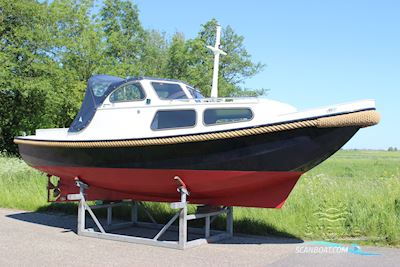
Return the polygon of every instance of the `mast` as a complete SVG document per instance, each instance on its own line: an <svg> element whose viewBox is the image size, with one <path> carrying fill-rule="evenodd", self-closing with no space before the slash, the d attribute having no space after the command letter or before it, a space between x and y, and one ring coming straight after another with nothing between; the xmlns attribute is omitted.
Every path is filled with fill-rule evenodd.
<svg viewBox="0 0 400 267"><path fill-rule="evenodd" d="M212 88L211 93L211 97L213 97L217 98L218 96L218 80L219 64L219 60L220 54L225 55L227 54L224 51L219 48L220 44L221 29L221 25L217 25L216 30L216 40L215 45L214 47L210 46L206 46L214 53L214 60L213 75Z"/></svg>

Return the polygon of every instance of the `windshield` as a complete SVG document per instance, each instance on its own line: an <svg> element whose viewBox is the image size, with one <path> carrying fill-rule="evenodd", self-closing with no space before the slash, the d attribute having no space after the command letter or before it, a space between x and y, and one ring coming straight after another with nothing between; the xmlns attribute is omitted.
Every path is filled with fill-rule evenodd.
<svg viewBox="0 0 400 267"><path fill-rule="evenodd" d="M186 86L187 89L190 93L194 99L201 99L205 97L200 93L200 91L199 90L189 86Z"/></svg>

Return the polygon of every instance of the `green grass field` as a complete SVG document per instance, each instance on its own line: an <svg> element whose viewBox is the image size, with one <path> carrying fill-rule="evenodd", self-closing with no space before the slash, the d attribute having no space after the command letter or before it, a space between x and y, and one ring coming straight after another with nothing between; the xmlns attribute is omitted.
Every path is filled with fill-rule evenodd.
<svg viewBox="0 0 400 267"><path fill-rule="evenodd" d="M340 151L331 158L316 168L302 176L283 208L274 210L250 208L234 208L235 231L252 234L276 234L296 237L308 240L327 240L396 246L400 245L400 152L370 151ZM13 208L34 211L58 210L72 213L76 208L72 205L49 205L46 201L46 176L29 167L19 159L1 156L0 161L0 207ZM171 213L165 204L146 204L156 213L156 217L162 218L167 214ZM215 223L222 227L223 218Z"/></svg>

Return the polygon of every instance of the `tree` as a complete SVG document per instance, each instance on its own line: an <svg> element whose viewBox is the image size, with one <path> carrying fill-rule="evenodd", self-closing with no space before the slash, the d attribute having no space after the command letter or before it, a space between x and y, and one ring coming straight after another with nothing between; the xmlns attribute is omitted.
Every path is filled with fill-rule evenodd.
<svg viewBox="0 0 400 267"><path fill-rule="evenodd" d="M165 75L167 78L182 79L188 78L188 72L189 64L187 60L187 54L188 54L186 42L183 34L178 32L173 35L172 40L167 52L167 62L165 70Z"/></svg>
<svg viewBox="0 0 400 267"><path fill-rule="evenodd" d="M122 0L104 0L104 6L100 12L100 18L101 20L106 42L107 67L109 73L125 77L130 76L137 76L141 74L140 64L144 54L145 40L145 32L139 20L139 12L137 6L130 1Z"/></svg>
<svg viewBox="0 0 400 267"><path fill-rule="evenodd" d="M33 134L36 128L65 127L69 125L77 112L86 81L95 71L101 58L102 51L98 49L101 44L101 37L97 36L95 26L88 16L92 0L75 1L71 0L64 1L58 0L53 1L49 4L31 0L13 1L0 0L0 62L2 66L0 73L0 150L5 150L11 153L16 153L16 147L13 143L14 136L25 134Z"/></svg>
<svg viewBox="0 0 400 267"><path fill-rule="evenodd" d="M244 81L260 72L264 67L265 65L259 62L254 62L251 60L251 56L244 46L244 37L236 34L232 28L228 25L222 29L221 43L221 47L228 55L220 57L220 77L221 95L231 96L234 95L241 95L246 94L242 88ZM213 19L203 25L198 37L207 45L213 46L215 41L215 30L218 23L215 19ZM252 95L265 92L262 89L257 91L248 90L248 94ZM207 52L211 55L210 51Z"/></svg>
<svg viewBox="0 0 400 267"><path fill-rule="evenodd" d="M174 35L169 51L167 76L171 77L176 74L175 78L183 79L197 87L206 95L210 95L211 87L213 64L213 55L211 51L206 48L207 44L213 46L215 42L215 30L218 23L213 19L202 25L197 37L191 40L185 41L183 35L178 33ZM241 87L244 81L258 73L263 69L264 65L260 63L253 63L250 55L243 45L244 38L236 34L230 26L223 28L221 39L221 47L228 54L225 56L221 56L220 60L219 79L219 96L257 95L262 94L266 91L262 89L254 90L245 90Z"/></svg>
<svg viewBox="0 0 400 267"><path fill-rule="evenodd" d="M51 91L51 105L48 105L48 110L47 114L52 114L55 127L67 127L73 120L79 108L87 81L92 75L102 71L101 68L104 62L104 45L101 40L103 37L101 29L98 24L92 21L89 14L93 4L93 0L55 0L48 5L49 15L48 21L51 21L51 31L54 43L53 46L54 61L59 65L59 70L58 77L52 79L53 87Z"/></svg>
<svg viewBox="0 0 400 267"><path fill-rule="evenodd" d="M0 76L0 149L15 152L16 148L13 144L13 137L23 132L31 133L39 126L46 126L50 123L43 118L46 108L46 93L52 89L48 77L54 75L53 67L57 68L48 56L51 50L51 36L47 30L49 26L46 19L47 15L46 4L41 4L31 0L12 1L0 0L0 63L1 67Z"/></svg>
<svg viewBox="0 0 400 267"><path fill-rule="evenodd" d="M145 42L142 53L142 58L140 64L139 62L140 75L146 76L161 77L165 77L165 71L167 63L168 57L167 55L168 45L165 34L155 30L146 31L144 42Z"/></svg>

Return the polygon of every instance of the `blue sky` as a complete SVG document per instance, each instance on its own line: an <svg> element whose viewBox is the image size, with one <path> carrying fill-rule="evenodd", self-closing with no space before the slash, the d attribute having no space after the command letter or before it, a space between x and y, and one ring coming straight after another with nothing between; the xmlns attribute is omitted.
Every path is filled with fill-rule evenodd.
<svg viewBox="0 0 400 267"><path fill-rule="evenodd" d="M267 65L264 71L246 82L245 87L266 88L271 90L267 97L289 103L301 109L310 108L363 99L377 99L377 109L381 112L382 122L377 126L361 130L344 148L352 148L386 149L390 146L400 147L400 104L400 1L367 1L339 1L258 1L254 0L240 1L215 0L189 1L179 0L160 1L140 0L135 2L139 7L141 20L145 28L165 31L169 36L178 31L184 33L186 38L194 37L202 24L214 17L224 26L229 25L239 34L245 37L245 45L255 61L261 61Z"/></svg>

